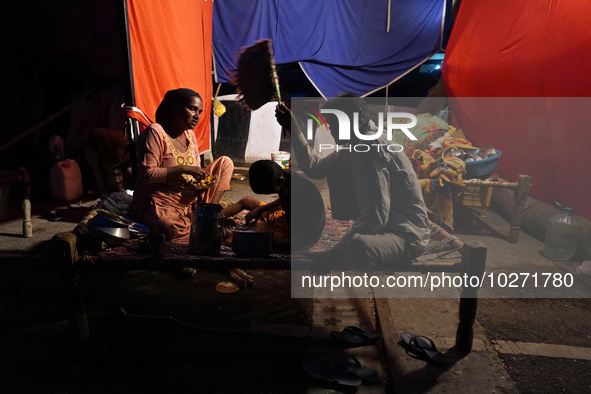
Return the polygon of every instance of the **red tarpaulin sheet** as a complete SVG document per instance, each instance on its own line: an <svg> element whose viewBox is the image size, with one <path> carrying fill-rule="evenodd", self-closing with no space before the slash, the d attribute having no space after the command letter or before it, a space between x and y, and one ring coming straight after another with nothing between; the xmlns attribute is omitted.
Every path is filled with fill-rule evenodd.
<svg viewBox="0 0 591 394"><path fill-rule="evenodd" d="M502 177L513 181L518 174L532 175L532 195L548 203L556 201L574 208L576 213L591 219L591 183L589 155L591 140L587 118L590 106L591 76L589 69L591 62L591 17L585 0L512 1L502 0L493 2L480 0L463 0L454 25L442 69L448 97L522 97L517 101L509 99L481 100L450 100L451 111L458 124L476 146L490 144L504 151L496 172ZM525 97L538 97L527 101Z"/></svg>
<svg viewBox="0 0 591 394"><path fill-rule="evenodd" d="M147 2L139 0L128 0L128 11L133 78L133 84L137 107L147 116L150 121L154 121L156 109L167 90L179 88L189 88L199 92L203 100L203 116L194 130L200 151L203 152L211 149L209 126L211 105L212 39L212 27L213 1L179 0L160 0ZM147 122L138 114L131 114L145 127Z"/></svg>

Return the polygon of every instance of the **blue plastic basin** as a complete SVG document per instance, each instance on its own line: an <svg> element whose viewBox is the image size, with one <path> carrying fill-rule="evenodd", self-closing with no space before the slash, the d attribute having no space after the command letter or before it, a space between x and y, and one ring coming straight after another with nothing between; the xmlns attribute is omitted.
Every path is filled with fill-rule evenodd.
<svg viewBox="0 0 591 394"><path fill-rule="evenodd" d="M495 156L481 160L466 162L466 179L475 178L485 178L489 176L494 170L497 167L498 161L502 153L500 150L497 150L497 154Z"/></svg>

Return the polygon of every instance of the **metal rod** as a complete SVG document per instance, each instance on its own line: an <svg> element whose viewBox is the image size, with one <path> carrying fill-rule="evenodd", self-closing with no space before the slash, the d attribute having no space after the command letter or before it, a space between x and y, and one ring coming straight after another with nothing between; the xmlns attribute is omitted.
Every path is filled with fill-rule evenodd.
<svg viewBox="0 0 591 394"><path fill-rule="evenodd" d="M75 105L79 101L87 97L94 92L99 89L99 87L95 87L84 94L80 97L48 117L42 120L30 128L20 133L11 140L3 144L0 148L0 152L11 146L22 139L26 137L67 111Z"/></svg>

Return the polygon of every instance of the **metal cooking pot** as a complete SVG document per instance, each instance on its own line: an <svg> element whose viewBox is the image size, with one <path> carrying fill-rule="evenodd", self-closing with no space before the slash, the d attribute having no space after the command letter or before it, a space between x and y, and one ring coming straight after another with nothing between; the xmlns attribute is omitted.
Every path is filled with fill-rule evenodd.
<svg viewBox="0 0 591 394"><path fill-rule="evenodd" d="M236 230L233 230L232 245L232 250L236 255L244 257L268 257L272 251L272 241L273 231Z"/></svg>
<svg viewBox="0 0 591 394"><path fill-rule="evenodd" d="M110 246L117 246L130 239L130 233L128 228L128 224L124 223L105 212L99 211L97 215L92 218L88 221L88 228L91 235L95 238L106 243Z"/></svg>
<svg viewBox="0 0 591 394"><path fill-rule="evenodd" d="M223 223L224 217L221 212L222 208L220 204L207 203L199 202L193 215L189 243L188 254L214 256L219 254L223 235Z"/></svg>

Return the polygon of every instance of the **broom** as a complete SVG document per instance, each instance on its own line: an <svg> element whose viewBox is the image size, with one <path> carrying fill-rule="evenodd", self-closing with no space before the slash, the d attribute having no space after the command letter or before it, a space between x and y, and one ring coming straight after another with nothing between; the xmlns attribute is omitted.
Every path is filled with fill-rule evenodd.
<svg viewBox="0 0 591 394"><path fill-rule="evenodd" d="M256 110L268 102L276 100L280 101L281 97L278 78L271 43L271 39L264 39L251 46L243 48L242 52L239 56L237 69L234 72L232 83L237 86L237 91L240 96L239 101L252 110Z"/></svg>

